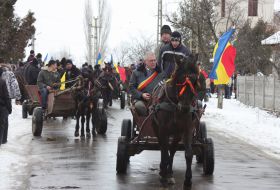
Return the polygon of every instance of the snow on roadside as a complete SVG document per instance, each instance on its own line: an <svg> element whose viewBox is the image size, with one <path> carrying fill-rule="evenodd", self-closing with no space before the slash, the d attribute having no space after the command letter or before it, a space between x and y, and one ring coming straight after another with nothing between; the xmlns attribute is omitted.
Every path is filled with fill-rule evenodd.
<svg viewBox="0 0 280 190"><path fill-rule="evenodd" d="M28 160L30 155L30 144L32 139L31 132L31 120L29 115L29 119L23 120L21 114L21 106L15 105L13 102L13 109L12 113L9 117L9 121L8 140L7 144L0 145L0 169L1 173L0 182L0 189L17 189L18 187L22 187L22 182L26 177L26 168L28 164Z"/></svg>
<svg viewBox="0 0 280 190"><path fill-rule="evenodd" d="M265 152L277 158L280 158L280 119L275 116L270 114L265 111L258 108L253 108L245 105L234 99L224 99L223 109L217 109L217 98L210 98L209 102L206 102L207 106L205 115L203 116L203 120L206 121L207 126L215 130L219 131L223 131L227 134L237 137L248 143L253 145L259 148Z"/></svg>

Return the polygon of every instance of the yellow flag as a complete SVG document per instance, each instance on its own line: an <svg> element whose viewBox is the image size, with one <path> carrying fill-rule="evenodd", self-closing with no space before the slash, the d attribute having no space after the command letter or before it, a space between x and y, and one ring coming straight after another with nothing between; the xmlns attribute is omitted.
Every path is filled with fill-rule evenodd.
<svg viewBox="0 0 280 190"><path fill-rule="evenodd" d="M117 72L118 74L119 72L118 65L115 63L114 62L114 66Z"/></svg>
<svg viewBox="0 0 280 190"><path fill-rule="evenodd" d="M65 90L65 84L66 76L66 72L64 72L64 73L60 80L61 83L60 90Z"/></svg>

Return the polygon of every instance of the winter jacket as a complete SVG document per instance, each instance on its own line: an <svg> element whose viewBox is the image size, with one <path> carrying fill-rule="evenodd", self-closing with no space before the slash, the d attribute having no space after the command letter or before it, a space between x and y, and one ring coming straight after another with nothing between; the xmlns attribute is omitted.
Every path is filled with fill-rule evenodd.
<svg viewBox="0 0 280 190"><path fill-rule="evenodd" d="M37 84L37 80L40 70L38 67L33 64L30 64L26 67L25 72L25 78L26 82L30 85L35 85Z"/></svg>
<svg viewBox="0 0 280 190"><path fill-rule="evenodd" d="M21 94L17 79L16 78L13 72L11 71L5 71L4 73L3 71L2 78L5 82L6 80L6 83L10 99L14 99L19 100L21 99Z"/></svg>
<svg viewBox="0 0 280 190"><path fill-rule="evenodd" d="M8 112L11 113L12 111L11 99L10 99L6 83L1 77L0 79L0 106L2 106L6 108L7 108Z"/></svg>
<svg viewBox="0 0 280 190"><path fill-rule="evenodd" d="M162 48L167 44L169 44L169 42L165 43L166 42L161 42L157 47L155 50L155 54L158 61L159 59L160 53Z"/></svg>
<svg viewBox="0 0 280 190"><path fill-rule="evenodd" d="M173 48L172 44L170 43L168 44L167 44L161 48L159 57L158 58L158 64L161 69L165 74L165 78L169 78L173 72L176 64L174 59L174 55L185 57L183 56L188 56L192 53L182 44L180 44L177 48Z"/></svg>
<svg viewBox="0 0 280 190"><path fill-rule="evenodd" d="M38 85L40 90L47 87L48 86L56 88L58 88L58 86L54 87L53 84L56 83L60 83L60 76L58 72L54 72L48 71L48 69L44 67L40 72L38 76L37 82L37 86Z"/></svg>

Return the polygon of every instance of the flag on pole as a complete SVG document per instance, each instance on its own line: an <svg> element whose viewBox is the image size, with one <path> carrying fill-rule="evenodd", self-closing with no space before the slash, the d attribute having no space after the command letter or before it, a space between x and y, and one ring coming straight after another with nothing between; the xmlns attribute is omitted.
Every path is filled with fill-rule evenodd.
<svg viewBox="0 0 280 190"><path fill-rule="evenodd" d="M96 65L99 65L97 64L101 65L102 64L101 57L101 53L99 51L96 61Z"/></svg>
<svg viewBox="0 0 280 190"><path fill-rule="evenodd" d="M43 60L44 63L48 61L47 60L49 55L47 52L47 55L45 57L44 62Z"/></svg>
<svg viewBox="0 0 280 190"><path fill-rule="evenodd" d="M234 46L233 47L229 41L231 37L235 30L234 29L230 29L230 30L223 34L220 38L214 49L213 56L214 60L213 67L210 73L209 77L210 79L214 79L214 84L218 85L219 84L228 84L232 75L233 75L235 68L234 62L236 55L236 49Z"/></svg>
<svg viewBox="0 0 280 190"><path fill-rule="evenodd" d="M124 83L126 82L126 72L124 67L118 66L117 65L117 70L120 76L121 81Z"/></svg>
<svg viewBox="0 0 280 190"><path fill-rule="evenodd" d="M65 85L66 77L66 73L65 71L60 80L61 83L60 90L65 90Z"/></svg>

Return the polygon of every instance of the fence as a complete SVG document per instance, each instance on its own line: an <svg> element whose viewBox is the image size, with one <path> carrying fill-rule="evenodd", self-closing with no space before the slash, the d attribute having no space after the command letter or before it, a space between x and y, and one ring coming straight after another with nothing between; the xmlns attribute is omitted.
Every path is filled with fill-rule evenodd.
<svg viewBox="0 0 280 190"><path fill-rule="evenodd" d="M254 106L252 107L257 107L274 111L280 111L280 80L278 80L274 77L258 76L238 76L237 79L237 99L241 102L247 105Z"/></svg>

